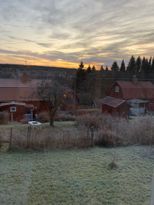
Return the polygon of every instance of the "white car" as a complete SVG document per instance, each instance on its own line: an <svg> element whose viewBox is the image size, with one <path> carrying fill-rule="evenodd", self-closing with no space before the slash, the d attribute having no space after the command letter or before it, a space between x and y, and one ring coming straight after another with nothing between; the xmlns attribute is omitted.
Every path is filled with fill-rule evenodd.
<svg viewBox="0 0 154 205"><path fill-rule="evenodd" d="M28 124L34 126L38 126L42 124L43 123L41 123L37 121L29 121Z"/></svg>

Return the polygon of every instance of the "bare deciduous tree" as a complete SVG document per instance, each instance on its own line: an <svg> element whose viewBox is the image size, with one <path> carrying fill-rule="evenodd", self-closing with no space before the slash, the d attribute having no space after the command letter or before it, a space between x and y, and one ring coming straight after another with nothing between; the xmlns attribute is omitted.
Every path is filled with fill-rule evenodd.
<svg viewBox="0 0 154 205"><path fill-rule="evenodd" d="M43 80L38 87L38 94L41 99L45 102L46 102L49 110L50 122L50 126L54 126L54 119L57 111L59 107L62 102L63 98L63 89L61 85L58 82L49 80Z"/></svg>

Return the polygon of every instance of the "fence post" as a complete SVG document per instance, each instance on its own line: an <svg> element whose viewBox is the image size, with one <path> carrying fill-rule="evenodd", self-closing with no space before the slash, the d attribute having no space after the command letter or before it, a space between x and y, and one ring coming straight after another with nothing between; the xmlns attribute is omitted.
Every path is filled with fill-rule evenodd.
<svg viewBox="0 0 154 205"><path fill-rule="evenodd" d="M94 146L94 133L95 129L94 126L91 126L90 129L90 133L91 137L90 135L91 139L91 145Z"/></svg>
<svg viewBox="0 0 154 205"><path fill-rule="evenodd" d="M13 128L11 126L10 130L10 134L9 145L9 150L13 149L12 148L12 144L13 134Z"/></svg>
<svg viewBox="0 0 154 205"><path fill-rule="evenodd" d="M28 126L27 135L27 148L30 148L30 144L31 130L31 126Z"/></svg>
<svg viewBox="0 0 154 205"><path fill-rule="evenodd" d="M151 195L152 193L151 198L151 204L149 205L154 205L154 177L153 175L152 182L152 190Z"/></svg>

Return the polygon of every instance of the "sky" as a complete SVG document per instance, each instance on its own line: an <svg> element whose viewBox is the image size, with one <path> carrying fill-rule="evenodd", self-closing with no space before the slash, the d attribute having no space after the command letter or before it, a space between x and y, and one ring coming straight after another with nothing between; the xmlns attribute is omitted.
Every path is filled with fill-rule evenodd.
<svg viewBox="0 0 154 205"><path fill-rule="evenodd" d="M82 61L87 65L94 65L98 67L101 65L106 65L111 66L112 62L116 61L120 62L123 58L127 62L131 55L137 56L139 55L149 57L154 55L154 0L0 0L0 63L9 63L41 65L73 68L77 68L80 61Z"/></svg>

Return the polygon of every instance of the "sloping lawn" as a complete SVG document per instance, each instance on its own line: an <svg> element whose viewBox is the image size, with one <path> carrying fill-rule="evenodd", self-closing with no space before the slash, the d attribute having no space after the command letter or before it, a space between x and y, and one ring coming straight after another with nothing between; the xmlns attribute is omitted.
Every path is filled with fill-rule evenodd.
<svg viewBox="0 0 154 205"><path fill-rule="evenodd" d="M23 124L19 123L15 122L17 123L12 123L4 125L0 125L0 129L17 128L27 127L30 125L28 124ZM75 125L75 121L55 121L54 124L55 127L70 127L74 125ZM43 124L39 125L39 127L49 127L49 123L41 123Z"/></svg>
<svg viewBox="0 0 154 205"><path fill-rule="evenodd" d="M13 153L0 153L0 205L81 205L150 205L151 187L151 183L154 166L154 156L149 147L126 147L124 148L116 148L112 149L98 148L83 150L57 150L49 152ZM109 169L108 164L112 161L113 155L116 155L118 168L114 170Z"/></svg>

